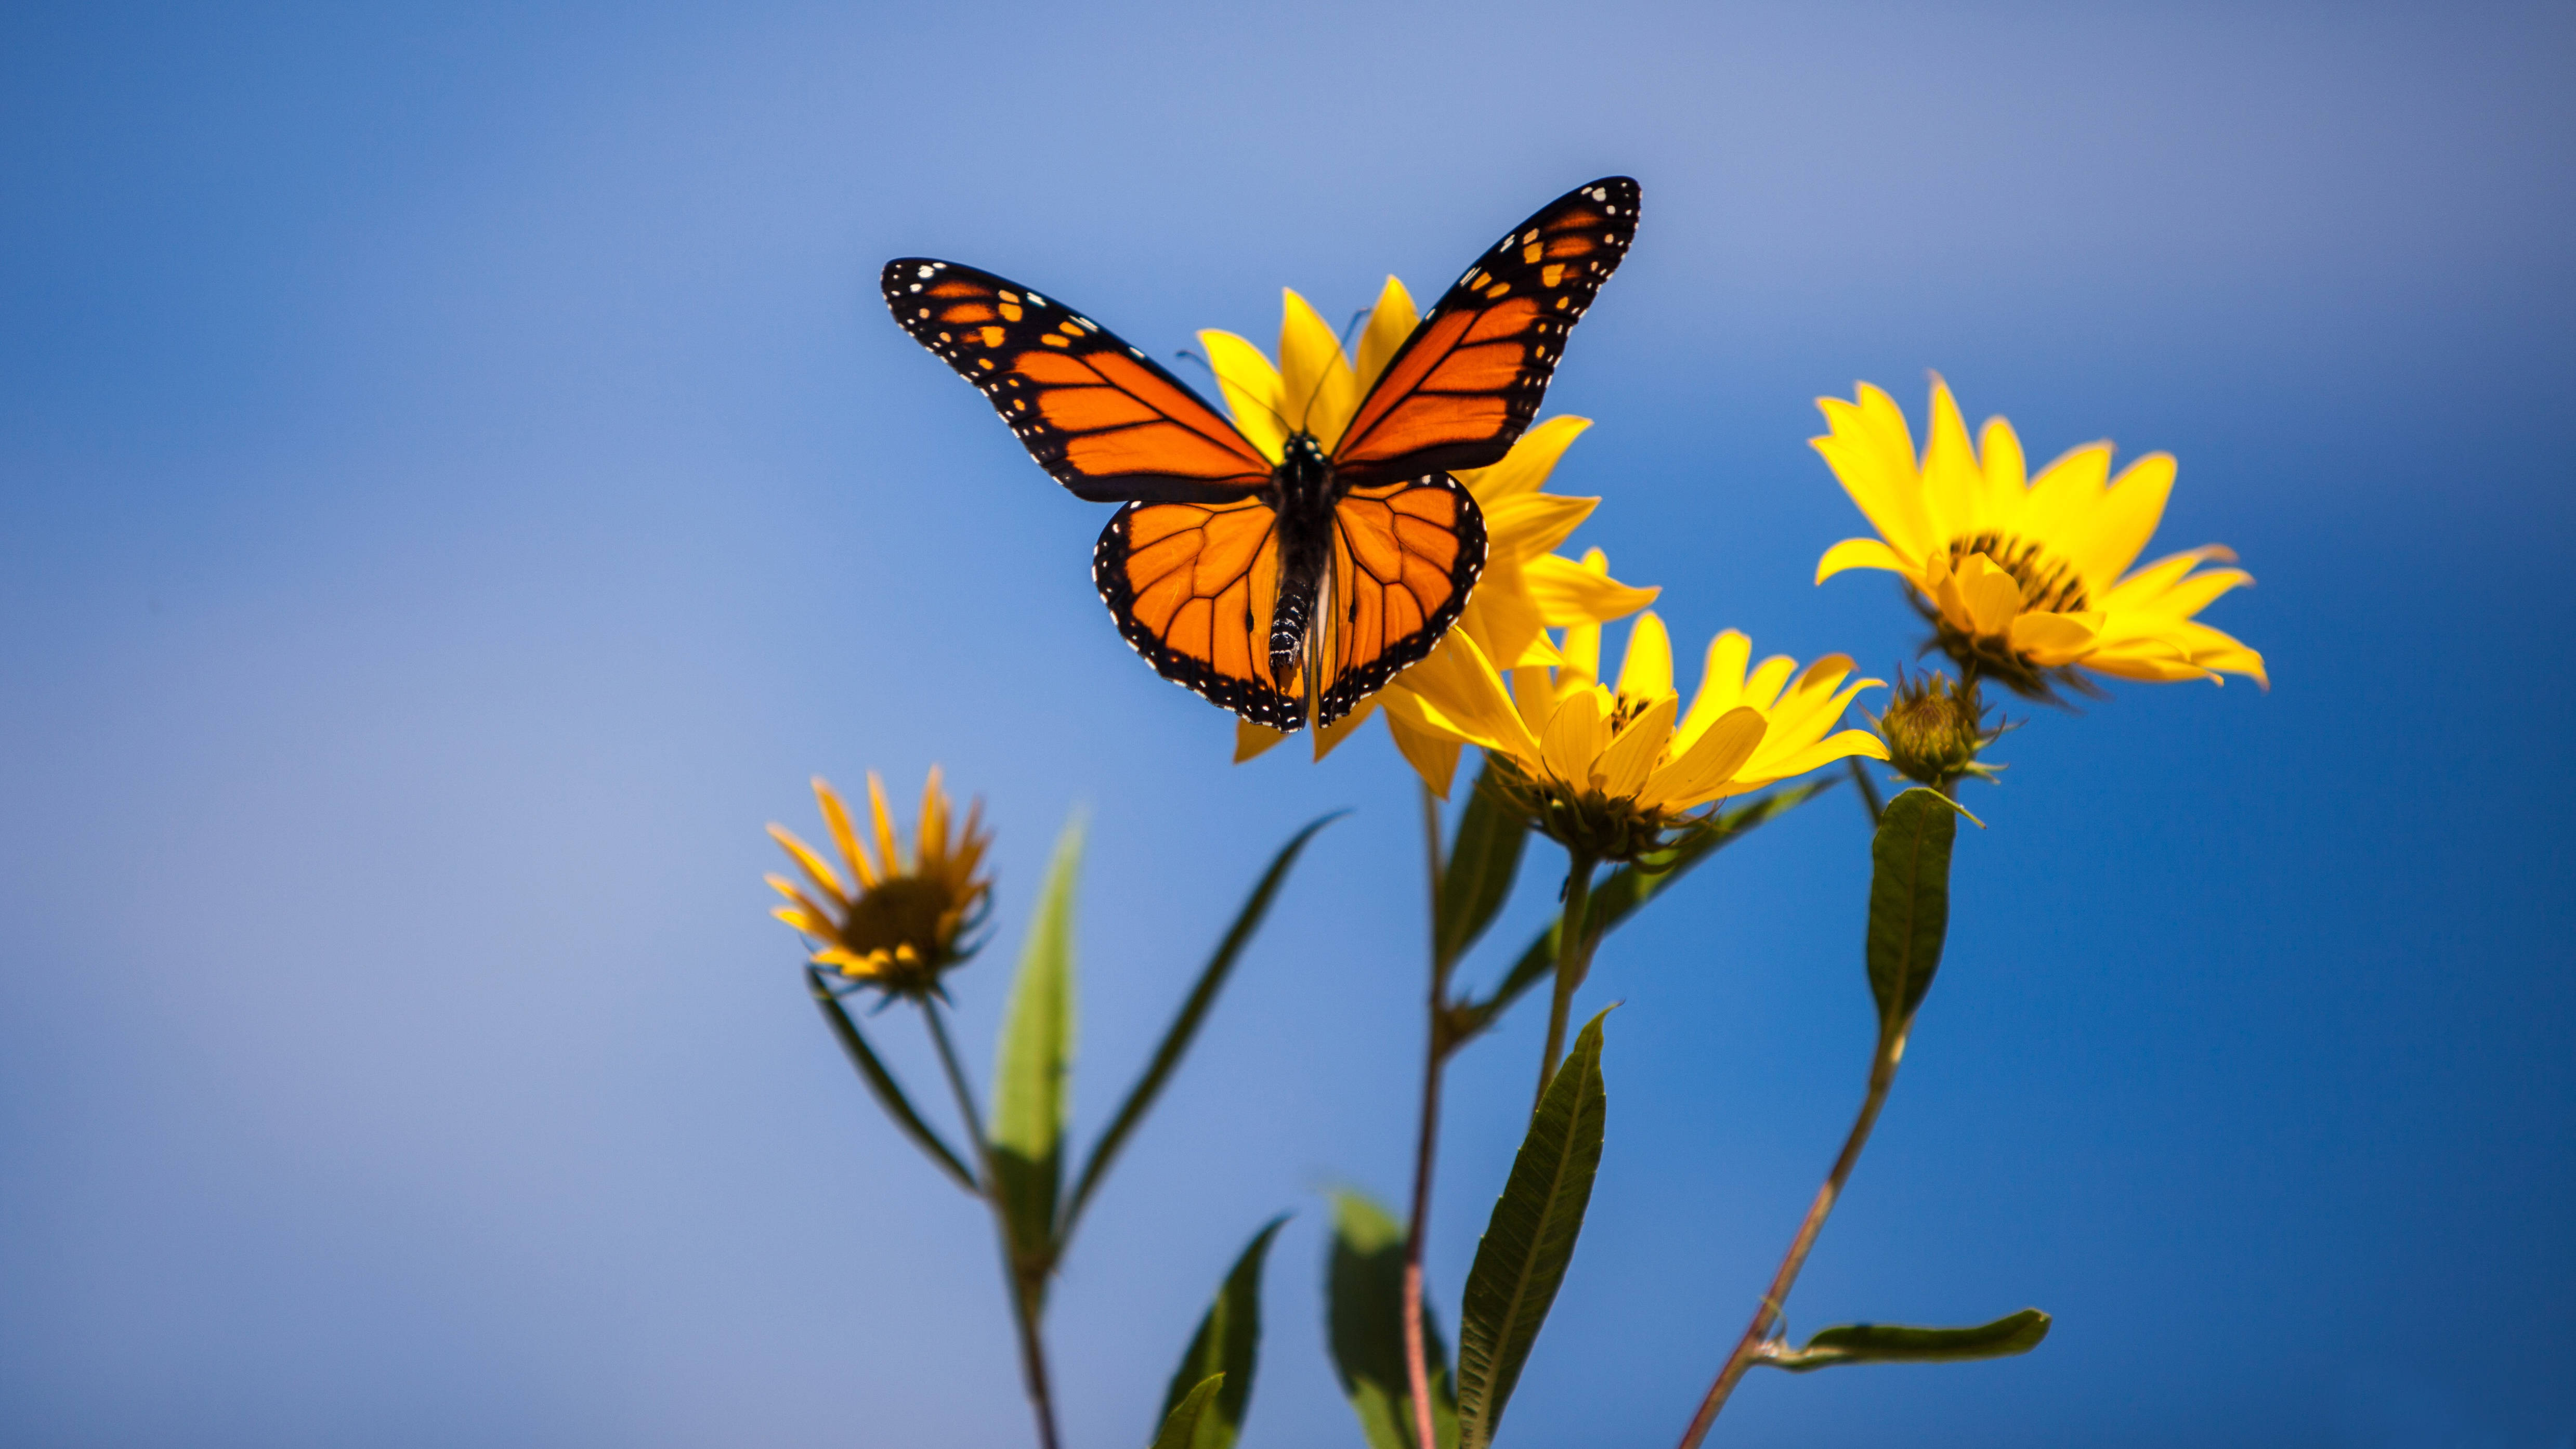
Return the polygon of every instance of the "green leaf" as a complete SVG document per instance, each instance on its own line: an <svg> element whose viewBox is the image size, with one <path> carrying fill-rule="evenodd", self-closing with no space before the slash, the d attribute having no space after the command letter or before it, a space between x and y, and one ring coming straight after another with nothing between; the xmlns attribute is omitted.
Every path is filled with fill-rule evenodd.
<svg viewBox="0 0 2576 1449"><path fill-rule="evenodd" d="M1443 971L1462 957L1480 937L1509 898L1530 830L1518 811L1509 805L1491 784L1492 764L1486 763L1464 808L1439 886L1435 912L1434 946L1437 963Z"/></svg>
<svg viewBox="0 0 2576 1449"><path fill-rule="evenodd" d="M1245 946L1249 943L1303 848L1318 831L1345 812L1334 812L1309 823L1285 844L1254 889L1167 1030L1147 1068L1133 1086L1083 1167L1064 1216L1063 1238L1069 1239L1073 1228L1115 1158L1177 1068Z"/></svg>
<svg viewBox="0 0 2576 1449"><path fill-rule="evenodd" d="M1836 1326L1817 1332L1802 1349L1768 1344L1757 1361L1795 1373L1842 1364L1957 1362L2019 1355L2035 1348L2047 1336L2053 1320L2038 1309L2026 1309L1987 1324L1971 1328L1937 1329L1868 1324Z"/></svg>
<svg viewBox="0 0 2576 1449"><path fill-rule="evenodd" d="M1219 1395L1226 1376L1220 1373L1211 1376L1199 1383L1171 1409L1153 1443L1152 1449L1191 1449L1210 1401Z"/></svg>
<svg viewBox="0 0 2576 1449"><path fill-rule="evenodd" d="M1356 1192L1335 1192L1335 1225L1327 1272L1328 1341L1338 1376L1371 1449L1416 1449L1415 1417L1402 1325L1404 1230L1384 1208ZM1456 1449L1458 1422L1447 1352L1428 1302L1423 1306L1426 1361L1438 1449Z"/></svg>
<svg viewBox="0 0 2576 1449"><path fill-rule="evenodd" d="M1225 1385L1197 1420L1195 1437L1182 1441L1190 1449L1231 1449L1239 1437L1252 1390L1260 1330L1260 1285L1266 1252L1287 1216L1283 1214L1264 1226L1243 1250L1202 1320L1170 1384L1164 1406L1167 1432L1171 1417L1203 1383L1219 1378Z"/></svg>
<svg viewBox="0 0 2576 1449"><path fill-rule="evenodd" d="M1773 792L1735 810L1721 814L1707 826L1682 838L1675 847L1640 863L1645 868L1623 867L1593 889L1586 914L1597 940L1722 847L1838 783L1829 777ZM1467 1008L1461 1039L1484 1031L1522 994L1550 976L1557 960L1560 919L1539 933L1490 997Z"/></svg>
<svg viewBox="0 0 2576 1449"><path fill-rule="evenodd" d="M1544 1093L1478 1249L1463 1298L1459 1368L1459 1406L1462 1449L1483 1449L1491 1440L1575 1249L1604 1142L1606 1102L1600 1064L1604 1010L1588 1022Z"/></svg>
<svg viewBox="0 0 2576 1449"><path fill-rule="evenodd" d="M1066 826L1051 862L1026 939L999 1044L991 1136L995 1199L1005 1223L1022 1293L1036 1302L1055 1257L1055 1215L1061 1184L1061 1150L1067 1114L1075 1022L1073 900L1083 833L1078 819Z"/></svg>
<svg viewBox="0 0 2576 1449"><path fill-rule="evenodd" d="M1872 848L1873 869L1866 943L1867 970L1884 1031L1898 1031L1908 1024L1931 986L1946 936L1949 869L1958 816L1950 802L1935 790L1919 787L1902 792L1884 808Z"/></svg>
<svg viewBox="0 0 2576 1449"><path fill-rule="evenodd" d="M923 1152L970 1193L981 1193L972 1171L910 1104L898 1083L870 1047L818 968L807 966L810 990L831 1030L883 1109Z"/></svg>

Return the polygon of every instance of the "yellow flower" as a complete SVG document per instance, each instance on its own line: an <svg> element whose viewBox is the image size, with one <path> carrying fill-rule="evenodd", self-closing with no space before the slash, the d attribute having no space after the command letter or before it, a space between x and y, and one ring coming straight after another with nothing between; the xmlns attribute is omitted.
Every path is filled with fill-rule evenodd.
<svg viewBox="0 0 2576 1449"><path fill-rule="evenodd" d="M894 993L921 995L936 988L938 975L972 956L974 945L961 945L961 936L978 922L989 900L990 880L977 874L991 837L981 827L981 802L972 806L961 827L951 834L952 805L941 789L941 772L934 766L928 775L910 864L903 861L881 782L873 771L868 778L876 850L873 855L860 843L842 799L819 776L811 782L849 880L794 834L773 823L768 831L797 863L805 883L771 873L765 880L791 903L772 913L816 943L810 961Z"/></svg>
<svg viewBox="0 0 2576 1449"><path fill-rule="evenodd" d="M2111 478L2112 447L2098 442L2070 451L2026 482L2023 449L2003 418L1990 419L1975 450L1946 383L1934 378L1929 441L1918 463L1904 416L1885 392L1863 383L1856 402L1820 399L1832 432L1811 441L1881 537L1845 540L1827 551L1818 565L1817 582L1850 568L1877 568L1897 573L1909 583L1940 644L1970 677L1989 676L2024 694L2046 696L2054 673L2076 667L2149 682L2219 677L2222 671L2249 675L2269 685L2260 654L2192 617L2217 596L2252 578L2234 567L2195 571L2204 562L2234 563L2233 552L2212 544L2129 571L2159 523L2176 471L2170 454L2149 454Z"/></svg>
<svg viewBox="0 0 2576 1449"><path fill-rule="evenodd" d="M1521 665L1553 665L1558 658L1545 630L1604 623L1631 615L1656 598L1657 590L1629 586L1553 553L1600 500L1548 494L1542 488L1570 443L1591 425L1586 419L1557 416L1526 431L1503 460L1489 467L1455 472L1483 513L1488 538L1485 567L1449 639L1472 637L1487 657ZM1415 304L1399 280L1389 276L1362 332L1355 366L1332 329L1298 293L1286 289L1277 365L1245 338L1215 329L1201 332L1201 341L1237 427L1275 462L1292 432L1307 431L1329 452L1382 370L1419 320ZM1410 670L1316 737L1316 758L1324 757L1383 704L1391 733L1408 759L1445 797L1460 746L1439 731L1421 726L1407 687ZM1238 722L1236 761L1248 760L1286 736L1250 722Z"/></svg>
<svg viewBox="0 0 2576 1449"><path fill-rule="evenodd" d="M1661 830L1689 821L1691 811L1855 755L1885 759L1885 745L1864 729L1830 733L1856 693L1881 681L1847 681L1854 664L1847 656L1831 654L1800 672L1794 660L1777 655L1750 669L1750 641L1736 630L1720 633L1709 646L1700 689L1685 710L1674 688L1669 634L1651 611L1637 617L1615 687L1599 680L1599 625L1569 628L1557 667L1519 666L1503 676L1469 638L1444 666L1438 653L1418 668L1413 700L1423 725L1461 743L1477 744L1508 772L1514 793L1537 826L1561 842L1601 859L1625 859L1654 846ZM1594 549L1582 566L1606 577L1606 559Z"/></svg>

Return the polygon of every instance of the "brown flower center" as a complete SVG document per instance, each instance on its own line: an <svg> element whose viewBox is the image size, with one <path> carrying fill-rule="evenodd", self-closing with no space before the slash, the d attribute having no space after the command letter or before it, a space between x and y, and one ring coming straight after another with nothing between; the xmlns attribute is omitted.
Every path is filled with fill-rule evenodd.
<svg viewBox="0 0 2576 1449"><path fill-rule="evenodd" d="M2088 607L2088 597L2080 576L2073 567L2049 556L2037 545L1997 531L1987 531L1954 540L1949 546L1950 560L1954 569L1972 555L1982 553L2016 579L2026 610L2063 613L2082 611Z"/></svg>
<svg viewBox="0 0 2576 1449"><path fill-rule="evenodd" d="M947 952L952 907L957 904L945 883L918 876L897 876L863 892L841 925L841 945L859 956L878 950L892 952L908 944L921 962L939 963Z"/></svg>

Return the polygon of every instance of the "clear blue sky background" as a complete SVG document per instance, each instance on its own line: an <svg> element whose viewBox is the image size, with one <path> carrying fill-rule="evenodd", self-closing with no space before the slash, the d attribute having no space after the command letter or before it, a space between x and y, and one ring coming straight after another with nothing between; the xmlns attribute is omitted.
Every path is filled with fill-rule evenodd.
<svg viewBox="0 0 2576 1449"><path fill-rule="evenodd" d="M1586 530L1691 643L1731 624L1765 650L1906 659L1915 625L1878 580L1808 581L1818 552L1862 525L1807 444L1817 396L1879 381L1919 417L1927 368L2046 455L2099 436L2182 460L2160 548L2231 542L2262 580L2211 612L2273 661L2276 688L2138 687L2016 733L1961 855L1951 954L1874 1147L1792 1303L1791 1324L2056 1312L2047 1346L2011 1363L1757 1379L1720 1431L1731 1444L2563 1446L2576 1431L2576 1094L2568 785L2576 20L2566 7L1117 7L11 8L0 52L0 1441L54 1445L1007 1445L1026 1441L987 1226L884 1125L817 1023L762 885L768 820L814 825L805 778L947 767L999 825L1000 947L955 983L980 1060L1040 862L1069 810L1091 809L1079 1126L1093 1132L1259 863L1300 820L1344 805L1075 1251L1054 1314L1074 1446L1137 1444L1205 1295L1256 1224L1288 1208L1248 1449L1357 1443L1317 1328L1323 1188L1404 1189L1422 934L1409 780L1378 732L1328 763L1229 764L1226 719L1154 678L1116 637L1085 576L1101 511L1061 492L876 301L882 258L944 254L1027 278L1167 356L1204 325L1269 336L1283 283L1344 316L1392 269L1429 295L1504 226L1567 186L1612 170L1642 178L1646 222L1548 401L1597 420L1559 480L1608 500ZM1693 880L1607 949L1585 1001L1610 1002L1611 1142L1585 1241L1505 1430L1523 1446L1667 1443L1740 1324L1857 1101L1871 1025L1857 954L1866 836L1848 796L1825 799ZM1462 1063L1436 1212L1433 1287L1451 1307L1515 1139L1539 1023L1526 1014ZM1503 942L1530 930L1552 887L1537 852Z"/></svg>

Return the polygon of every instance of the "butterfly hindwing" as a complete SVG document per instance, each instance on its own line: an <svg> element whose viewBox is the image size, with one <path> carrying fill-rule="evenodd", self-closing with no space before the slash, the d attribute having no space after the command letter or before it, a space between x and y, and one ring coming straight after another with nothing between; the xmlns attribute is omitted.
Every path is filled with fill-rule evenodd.
<svg viewBox="0 0 2576 1449"><path fill-rule="evenodd" d="M1468 489L1443 473L1413 480L1350 490L1334 507L1332 626L1325 639L1331 678L1320 699L1321 723L1332 723L1407 667L1427 656L1459 615L1486 559L1486 532L1481 513Z"/></svg>
<svg viewBox="0 0 2576 1449"><path fill-rule="evenodd" d="M1636 229L1640 191L1633 179L1610 176L1577 188L1541 209L1502 238L1452 286L1389 361L1339 441L1333 459L1337 476L1364 484L1433 471L1480 467L1499 461L1535 416L1570 331L1629 248Z"/></svg>
<svg viewBox="0 0 2576 1449"><path fill-rule="evenodd" d="M1120 510L1103 530L1094 554L1094 581L1124 636L1161 674L1244 718L1285 731L1302 723L1302 682L1274 680L1269 657L1271 627L1278 591L1277 516L1264 502L1249 499L1229 504L1135 502Z"/></svg>
<svg viewBox="0 0 2576 1449"><path fill-rule="evenodd" d="M880 284L890 311L907 332L981 390L1037 462L1075 494L1090 501L1171 500L1221 502L1242 498L1268 485L1272 464L1203 399L1140 351L1072 309L1006 279L957 263L902 257L885 265Z"/></svg>

